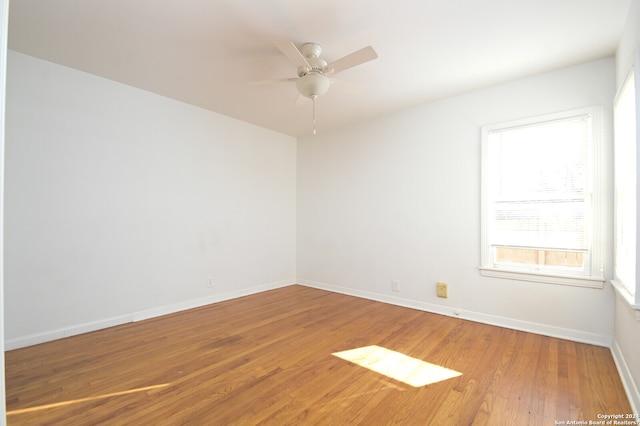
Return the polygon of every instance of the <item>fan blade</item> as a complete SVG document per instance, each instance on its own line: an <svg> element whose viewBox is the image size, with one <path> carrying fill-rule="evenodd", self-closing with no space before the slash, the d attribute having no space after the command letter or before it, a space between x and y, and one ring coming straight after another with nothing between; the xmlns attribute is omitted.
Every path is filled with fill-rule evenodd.
<svg viewBox="0 0 640 426"><path fill-rule="evenodd" d="M356 66L369 61L376 59L378 56L374 49L370 46L361 49L335 61L325 67L326 70L331 73L337 73Z"/></svg>
<svg viewBox="0 0 640 426"><path fill-rule="evenodd" d="M281 51L283 55L289 59L292 63L299 67L304 67L310 69L312 68L307 61L300 51L296 47L293 42L288 41L284 42L276 43L276 47Z"/></svg>
<svg viewBox="0 0 640 426"><path fill-rule="evenodd" d="M298 79L296 78L284 78L280 79L272 79L266 80L250 81L249 84L253 86L262 86L276 83L289 82L294 82Z"/></svg>

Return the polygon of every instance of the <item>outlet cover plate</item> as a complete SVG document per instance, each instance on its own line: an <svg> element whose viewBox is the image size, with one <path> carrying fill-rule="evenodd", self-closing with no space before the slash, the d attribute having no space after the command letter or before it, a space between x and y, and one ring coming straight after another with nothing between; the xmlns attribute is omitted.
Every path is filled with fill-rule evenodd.
<svg viewBox="0 0 640 426"><path fill-rule="evenodd" d="M443 298L448 298L448 284L443 282L437 282L436 285L437 296Z"/></svg>

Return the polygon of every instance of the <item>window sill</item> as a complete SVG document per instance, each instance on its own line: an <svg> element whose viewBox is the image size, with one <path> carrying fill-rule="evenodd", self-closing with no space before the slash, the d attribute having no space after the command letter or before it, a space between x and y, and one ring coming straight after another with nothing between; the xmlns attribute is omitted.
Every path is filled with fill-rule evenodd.
<svg viewBox="0 0 640 426"><path fill-rule="evenodd" d="M640 305L636 304L633 295L620 283L616 280L610 280L610 282L616 291L617 294L627 305L635 314L636 319L640 322Z"/></svg>
<svg viewBox="0 0 640 426"><path fill-rule="evenodd" d="M555 275L538 273L513 271L501 269L497 269L484 267L479 267L480 273L483 276L541 283L575 286L600 289L604 288L605 278L581 277L572 277Z"/></svg>

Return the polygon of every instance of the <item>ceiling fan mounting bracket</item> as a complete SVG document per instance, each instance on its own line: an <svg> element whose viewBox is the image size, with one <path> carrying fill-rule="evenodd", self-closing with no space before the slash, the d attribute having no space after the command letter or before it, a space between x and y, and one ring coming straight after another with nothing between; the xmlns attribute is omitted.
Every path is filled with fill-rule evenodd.
<svg viewBox="0 0 640 426"><path fill-rule="evenodd" d="M301 52L305 57L306 58L319 58L322 52L322 48L319 44L315 43L304 43L301 48Z"/></svg>

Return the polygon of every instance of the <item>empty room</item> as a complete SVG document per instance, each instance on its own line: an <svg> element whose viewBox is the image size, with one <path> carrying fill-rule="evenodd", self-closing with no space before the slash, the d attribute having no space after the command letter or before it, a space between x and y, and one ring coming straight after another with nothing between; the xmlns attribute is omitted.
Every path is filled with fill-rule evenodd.
<svg viewBox="0 0 640 426"><path fill-rule="evenodd" d="M228 425L232 424L497 425L640 424L640 291L638 287L638 139L640 135L640 0L322 1L267 0L151 1L2 0L0 77L3 81L3 179L0 350L2 360L0 424L19 425Z"/></svg>

